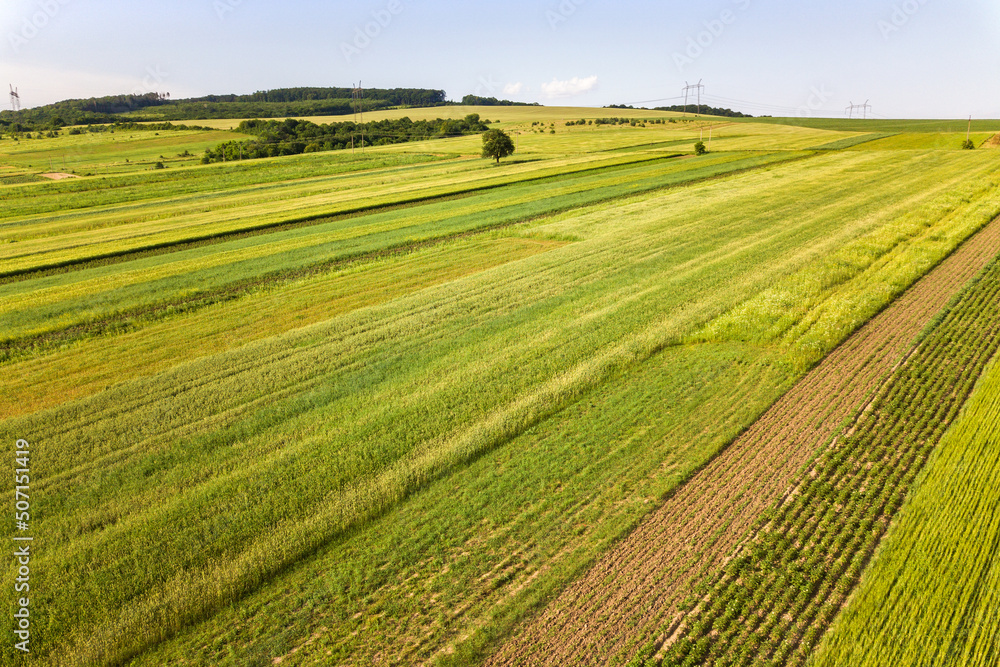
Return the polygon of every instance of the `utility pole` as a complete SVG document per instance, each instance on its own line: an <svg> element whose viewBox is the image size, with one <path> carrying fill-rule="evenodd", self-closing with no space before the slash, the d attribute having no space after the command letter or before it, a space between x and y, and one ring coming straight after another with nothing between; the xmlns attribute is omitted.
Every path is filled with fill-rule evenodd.
<svg viewBox="0 0 1000 667"><path fill-rule="evenodd" d="M853 113L857 110L863 113L863 118L867 120L867 114L871 107L871 106L867 100L864 104L855 104L851 102L850 106L845 109L845 113L849 113L849 118L853 119Z"/></svg>
<svg viewBox="0 0 1000 667"><path fill-rule="evenodd" d="M713 127L715 126L710 125L710 135L708 147L708 150L711 151L712 135Z"/></svg>
<svg viewBox="0 0 1000 667"><path fill-rule="evenodd" d="M972 140L971 139L971 129L972 117L970 114L967 135L967 142Z"/></svg>
<svg viewBox="0 0 1000 667"><path fill-rule="evenodd" d="M685 82L685 88L682 90L685 98L684 108L686 114L687 111L689 93L693 90L696 91L698 115L700 115L700 110L701 102L700 104L701 93L704 88L702 81L704 80L700 80L697 84L692 85Z"/></svg>

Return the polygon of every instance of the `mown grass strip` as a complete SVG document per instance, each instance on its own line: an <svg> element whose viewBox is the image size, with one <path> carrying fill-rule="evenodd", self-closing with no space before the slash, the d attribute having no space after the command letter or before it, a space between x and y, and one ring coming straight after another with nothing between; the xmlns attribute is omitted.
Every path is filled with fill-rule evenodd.
<svg viewBox="0 0 1000 667"><path fill-rule="evenodd" d="M846 138L820 145L813 148L811 150L823 151L830 150L842 150L874 141L894 136L894 133L871 133L858 136Z"/></svg>

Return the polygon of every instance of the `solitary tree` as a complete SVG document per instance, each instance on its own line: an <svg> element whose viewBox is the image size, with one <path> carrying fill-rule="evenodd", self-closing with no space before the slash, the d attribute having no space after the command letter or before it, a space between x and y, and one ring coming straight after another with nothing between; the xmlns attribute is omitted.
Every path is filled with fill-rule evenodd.
<svg viewBox="0 0 1000 667"><path fill-rule="evenodd" d="M705 155L708 151L705 145L702 141L698 141L700 142L695 143L694 147L695 149L696 155Z"/></svg>
<svg viewBox="0 0 1000 667"><path fill-rule="evenodd" d="M501 158L507 157L513 154L515 150L514 142L506 133L498 129L491 129L483 134L483 144L482 157L487 158L494 158L499 163Z"/></svg>

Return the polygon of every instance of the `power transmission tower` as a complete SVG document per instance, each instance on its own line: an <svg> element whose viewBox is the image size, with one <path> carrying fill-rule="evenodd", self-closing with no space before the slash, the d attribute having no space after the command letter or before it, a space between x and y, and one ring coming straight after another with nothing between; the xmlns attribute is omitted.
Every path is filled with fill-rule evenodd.
<svg viewBox="0 0 1000 667"><path fill-rule="evenodd" d="M21 105L18 89L9 84L10 90L10 103L12 111L16 112L20 111Z"/></svg>
<svg viewBox="0 0 1000 667"><path fill-rule="evenodd" d="M688 104L689 94L692 90L696 91L697 99L697 106L699 116L701 104L700 100L702 91L704 87L701 79L697 84L691 85L685 82L686 86L683 90L685 100L684 107L686 114Z"/></svg>
<svg viewBox="0 0 1000 667"><path fill-rule="evenodd" d="M863 104L855 104L851 102L850 106L845 109L845 113L849 114L849 118L853 119L855 111L859 111L864 119L867 119L867 114L872 108L868 101Z"/></svg>

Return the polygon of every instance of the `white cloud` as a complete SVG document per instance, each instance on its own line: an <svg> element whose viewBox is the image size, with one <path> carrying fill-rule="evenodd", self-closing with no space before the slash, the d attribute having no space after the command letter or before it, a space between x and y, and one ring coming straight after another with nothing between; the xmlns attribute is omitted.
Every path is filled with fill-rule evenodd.
<svg viewBox="0 0 1000 667"><path fill-rule="evenodd" d="M523 87L523 82L518 82L516 83L508 83L504 86L503 91L503 95L515 96L521 94Z"/></svg>
<svg viewBox="0 0 1000 667"><path fill-rule="evenodd" d="M544 94L550 98L558 98L576 96L591 91L597 86L598 80L596 75L581 79L576 76L569 80L561 81L554 78L550 83L542 84L541 88Z"/></svg>

